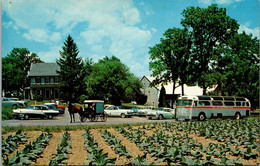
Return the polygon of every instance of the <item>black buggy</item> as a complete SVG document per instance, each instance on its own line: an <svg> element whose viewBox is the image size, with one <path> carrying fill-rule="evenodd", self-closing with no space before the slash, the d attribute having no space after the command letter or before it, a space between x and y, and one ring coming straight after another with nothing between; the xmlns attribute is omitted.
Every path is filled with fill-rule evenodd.
<svg viewBox="0 0 260 166"><path fill-rule="evenodd" d="M85 122L87 118L91 122L99 121L97 120L99 119L103 122L105 122L106 121L108 116L106 112L104 112L104 101L100 100L85 100L83 104L84 104L83 108L83 112L81 114L80 118L81 122Z"/></svg>

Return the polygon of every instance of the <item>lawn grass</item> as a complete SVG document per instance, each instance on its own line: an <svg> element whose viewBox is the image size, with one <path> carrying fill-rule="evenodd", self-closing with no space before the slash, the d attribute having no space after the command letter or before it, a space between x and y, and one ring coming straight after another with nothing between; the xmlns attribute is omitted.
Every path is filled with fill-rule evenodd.
<svg viewBox="0 0 260 166"><path fill-rule="evenodd" d="M4 134L10 132L14 132L19 130L26 131L38 131L47 132L47 131L51 132L55 132L72 131L90 129L104 129L121 127L134 126L141 126L149 124L147 123L137 123L135 124L127 124L101 125L78 125L68 126L70 125L62 126L2 126L2 134ZM151 123L153 123L152 121Z"/></svg>

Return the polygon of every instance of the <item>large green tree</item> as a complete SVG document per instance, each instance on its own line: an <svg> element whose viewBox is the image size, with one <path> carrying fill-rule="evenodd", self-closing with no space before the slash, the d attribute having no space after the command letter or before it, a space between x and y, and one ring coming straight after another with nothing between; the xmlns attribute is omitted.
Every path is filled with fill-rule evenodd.
<svg viewBox="0 0 260 166"><path fill-rule="evenodd" d="M248 98L252 103L253 107L258 106L259 102L259 65L258 61L259 47L259 41L257 38L253 38L252 34L247 35L244 31L243 33L237 34L229 40L228 48L225 49L225 54L221 56L218 62L218 67L216 72L220 73L220 76L218 80L218 84L221 90L222 95L237 96L243 96Z"/></svg>
<svg viewBox="0 0 260 166"><path fill-rule="evenodd" d="M153 84L157 85L161 83L166 83L173 82L173 94L175 94L175 89L179 80L182 85L188 82L192 67L189 65L192 65L191 61L192 61L190 54L191 41L187 29L171 28L173 29L169 29L163 34L164 38L161 38L160 43L150 48L149 52L150 56L150 60L149 67L152 72L152 76L157 77L153 82ZM172 103L174 99L173 97ZM184 94L184 89L183 92Z"/></svg>
<svg viewBox="0 0 260 166"><path fill-rule="evenodd" d="M88 89L88 97L94 99L101 99L111 103L115 105L121 105L121 101L128 101L134 99L136 95L140 93L141 85L139 81L129 70L127 66L121 63L120 59L114 56L110 57L112 58L106 57L103 59L99 60L99 62L94 64L92 67L90 76L85 78L88 86L87 91Z"/></svg>
<svg viewBox="0 0 260 166"><path fill-rule="evenodd" d="M30 71L30 66L34 59L38 62L42 62L38 56L34 53L32 53L26 48L15 48L6 56L2 58L2 88L5 93L6 96L15 95L13 96L17 97L21 96L24 88L28 86L29 86L29 80L27 76L29 69Z"/></svg>
<svg viewBox="0 0 260 166"><path fill-rule="evenodd" d="M190 30L192 37L192 55L197 69L196 74L193 75L194 81L198 82L199 86L203 87L203 94L206 94L206 89L211 86L217 83L217 81L214 70L215 69L214 62L218 60L219 56L223 53L218 50L220 50L227 45L230 38L232 38L236 34L239 27L237 21L233 19L226 15L226 8L220 8L214 4L207 8L193 7L189 7L182 12L184 19L182 19L181 24L186 28Z"/></svg>
<svg viewBox="0 0 260 166"><path fill-rule="evenodd" d="M56 61L60 68L60 71L56 71L59 75L61 85L60 88L60 93L63 99L72 102L76 101L80 95L84 94L86 85L84 81L85 75L86 77L86 72L84 68L84 64L82 58L78 57L79 52L78 48L76 44L70 35L69 35L64 43L64 46L63 46L61 51L59 52L61 57L57 60Z"/></svg>

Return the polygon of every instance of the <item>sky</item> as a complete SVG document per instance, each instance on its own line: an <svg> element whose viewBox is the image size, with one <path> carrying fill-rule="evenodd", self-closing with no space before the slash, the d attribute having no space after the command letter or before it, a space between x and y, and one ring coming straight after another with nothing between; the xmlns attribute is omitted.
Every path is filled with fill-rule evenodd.
<svg viewBox="0 0 260 166"><path fill-rule="evenodd" d="M245 31L247 34L251 33L259 39L259 0L2 0L2 58L10 53L13 48L26 48L31 52L36 53L44 62L56 62L60 57L59 51L61 51L67 36L71 35L78 47L79 51L79 57L86 58L92 58L95 63L106 56L110 57L114 55L120 59L122 63L128 66L131 72L139 77L152 74L149 70L149 47L152 47L159 43L165 31L171 27L182 28L181 24L182 14L183 10L190 6L206 8L213 3L219 6L227 9L227 15L236 20L240 25L239 32Z"/></svg>

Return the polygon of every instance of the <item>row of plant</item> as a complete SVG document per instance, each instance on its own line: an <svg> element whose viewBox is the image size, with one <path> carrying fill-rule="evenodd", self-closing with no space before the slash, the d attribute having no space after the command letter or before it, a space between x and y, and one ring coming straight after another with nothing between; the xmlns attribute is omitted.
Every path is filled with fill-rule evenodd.
<svg viewBox="0 0 260 166"><path fill-rule="evenodd" d="M204 147L200 144L198 144L196 140L192 139L188 134L182 135L172 135L170 136L165 132L161 130L156 130L152 136L147 137L140 128L136 129L127 130L123 128L117 128L117 131L130 140L135 143L142 150L148 153L153 157L157 158L156 162L166 162L169 164L186 164L190 165L203 164L241 164L242 159L238 157L234 160L231 161L227 158L231 155L227 153L230 151L231 147L230 145L219 145L215 144ZM147 127L153 128L151 125Z"/></svg>
<svg viewBox="0 0 260 166"><path fill-rule="evenodd" d="M59 142L56 152L57 150L57 153L52 154L52 158L50 160L49 165L62 165L67 164L67 159L69 158L68 153L72 152L71 150L71 146L72 142L70 140L70 134L66 131L65 131L61 138L60 144Z"/></svg>
<svg viewBox="0 0 260 166"><path fill-rule="evenodd" d="M35 162L39 156L43 151L49 142L52 136L52 134L50 133L42 133L40 136L31 143L27 144L23 150L19 152L18 152L11 158L10 159L7 157L3 159L3 165L29 165Z"/></svg>
<svg viewBox="0 0 260 166"><path fill-rule="evenodd" d="M126 148L126 147L121 144L121 140L116 138L115 135L112 134L106 130L100 130L101 135L104 139L106 143L110 145L111 149L112 149L116 152L115 153L119 155L120 156L118 157L123 156L127 158L129 158L133 157Z"/></svg>
<svg viewBox="0 0 260 166"><path fill-rule="evenodd" d="M18 148L18 145L23 144L26 142L27 142L27 134L25 133L22 134L22 130L18 130L14 135L9 135L7 138L3 139L2 140L2 157L6 157L6 156L14 151Z"/></svg>
<svg viewBox="0 0 260 166"><path fill-rule="evenodd" d="M114 165L116 160L116 158L110 159L109 160L108 155L107 153L103 153L103 149L101 149L98 147L98 143L94 140L93 135L88 128L87 130L86 128L84 135L83 133L84 141L84 145L88 153L88 159L87 157L88 162L84 164L89 165Z"/></svg>
<svg viewBox="0 0 260 166"><path fill-rule="evenodd" d="M232 148L232 155L237 156L241 156L245 158L245 159L256 158L257 156L255 151L259 151L259 121L256 119L245 119L243 120L230 120L226 121L220 120L215 120L203 122L180 123L177 125L173 125L168 123L160 124L162 128L161 129L165 131L172 131L170 132L181 131L187 133L197 134L197 135L214 140L216 140L219 142L225 142L227 146L231 144L231 145L236 148ZM241 149L245 148L246 150Z"/></svg>
<svg viewBox="0 0 260 166"><path fill-rule="evenodd" d="M177 125L173 125L169 123L157 124L157 129L160 125L160 130L174 132L178 131L182 131L186 133L196 133L201 136L205 136L205 138L209 138L214 140L218 140L219 142L225 142L225 145L221 144L216 144L212 146L223 149L218 149L218 151L225 149L230 149L229 155L239 157L246 159L255 159L257 156L256 150L257 152L259 148L258 142L259 132L259 122L255 119L244 119L246 120L235 121L237 120L226 121L220 120L203 122L181 123ZM210 133L214 133L214 132L221 136L226 135L223 139L226 139L223 141L216 137L209 137ZM205 130L206 135L202 134ZM216 155L220 153L215 152ZM226 148L222 147L226 145ZM245 148L246 150L242 149Z"/></svg>

